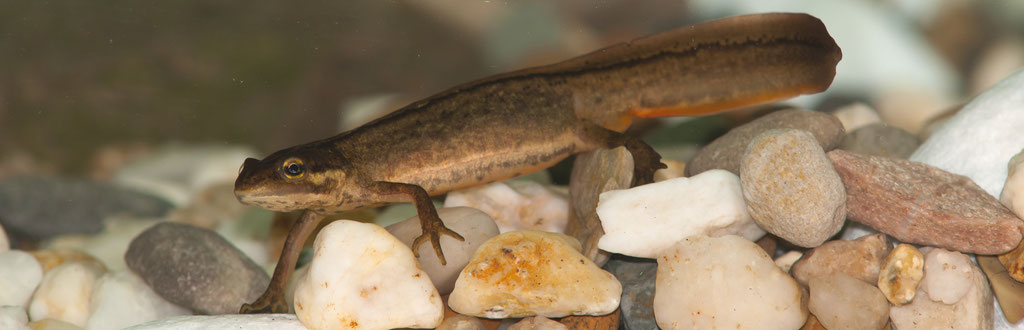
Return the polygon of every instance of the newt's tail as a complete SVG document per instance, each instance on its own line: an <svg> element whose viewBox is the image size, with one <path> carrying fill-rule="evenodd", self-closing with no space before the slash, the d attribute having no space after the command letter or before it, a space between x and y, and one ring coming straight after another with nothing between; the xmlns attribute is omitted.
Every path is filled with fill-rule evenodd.
<svg viewBox="0 0 1024 330"><path fill-rule="evenodd" d="M836 65L841 58L841 51L820 20L807 14L772 13L732 17L680 28L599 50L567 61L535 69L540 72L576 73L569 81L587 94L577 98L577 113L611 129L624 128L632 116L649 117L709 114L741 106L763 103L800 95L824 91L832 83Z"/></svg>

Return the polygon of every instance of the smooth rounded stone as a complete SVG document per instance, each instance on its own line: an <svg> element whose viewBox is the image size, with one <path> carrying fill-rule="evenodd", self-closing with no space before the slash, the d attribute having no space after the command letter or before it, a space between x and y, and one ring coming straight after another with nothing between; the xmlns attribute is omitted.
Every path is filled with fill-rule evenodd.
<svg viewBox="0 0 1024 330"><path fill-rule="evenodd" d="M957 273L957 270L940 268L950 264L928 262L928 259L937 259L933 254L946 256L945 260L962 259L953 263L968 265L969 272L959 272L967 277L956 276L957 280L965 281L969 287L966 293L954 304L946 304L935 298L930 298L933 294L925 283L919 286L916 296L910 303L902 306L895 306L890 308L890 319L895 329L992 329L993 325L994 307L993 297L987 281L981 270L965 255L936 248L928 252L925 257L924 282L928 282L933 273L952 271ZM957 284L948 283L933 287L935 296L946 297L952 295L947 291L950 287L961 286ZM953 276L939 276L937 277L949 279Z"/></svg>
<svg viewBox="0 0 1024 330"><path fill-rule="evenodd" d="M775 129L800 129L811 133L815 142L824 150L832 150L841 142L845 134L842 124L835 116L826 113L793 109L787 109L774 112L731 130L727 133L716 139L700 150L694 158L687 163L685 170L686 176L692 176L711 169L723 169L739 175L741 170L741 162L750 143L757 137L767 131Z"/></svg>
<svg viewBox="0 0 1024 330"><path fill-rule="evenodd" d="M609 314L598 316L583 316L579 315L569 316L560 319L559 322L560 323L569 329L606 329L611 330L618 329L621 323L621 313L619 309Z"/></svg>
<svg viewBox="0 0 1024 330"><path fill-rule="evenodd" d="M804 324L808 314L805 302L805 293L793 278L780 270L759 246L741 237L729 235L715 238L698 235L684 239L658 257L656 288L653 306L658 325L663 329L733 329L737 328L754 329L795 329Z"/></svg>
<svg viewBox="0 0 1024 330"><path fill-rule="evenodd" d="M996 257L990 256L977 256L977 260L980 267L984 272L992 288L993 293L1006 320L1011 324L1019 322L1024 316L1024 284L1012 278ZM1000 318L996 316L997 321Z"/></svg>
<svg viewBox="0 0 1024 330"><path fill-rule="evenodd" d="M26 312L21 306L0 306L0 329L17 330L30 330L28 317Z"/></svg>
<svg viewBox="0 0 1024 330"><path fill-rule="evenodd" d="M0 181L0 222L11 235L22 236L33 239L43 239L65 234L85 233L94 234L102 231L105 218L116 215L130 215L140 217L159 217L167 213L171 208L171 204L159 198L139 192L108 184L66 179L37 177L15 177Z"/></svg>
<svg viewBox="0 0 1024 330"><path fill-rule="evenodd" d="M631 184L633 175L633 158L624 146L612 149L599 149L577 155L574 161L569 186L569 195L571 199L569 219L565 233L577 239L582 244L582 253L597 264L602 265L607 261L611 254L598 248L599 240L606 234L596 211L600 194L612 190L629 188Z"/></svg>
<svg viewBox="0 0 1024 330"><path fill-rule="evenodd" d="M900 244L884 258L877 282L877 285L888 301L897 306L903 305L913 300L924 273L924 255L910 244Z"/></svg>
<svg viewBox="0 0 1024 330"><path fill-rule="evenodd" d="M428 242L419 246L417 262L430 278L439 293L443 295L451 292L459 274L469 261L472 255L483 242L499 234L497 226L491 217L479 210L467 207L441 208L437 213L448 228L460 234L466 240L460 241L445 235L441 236L441 247L447 262L446 266L441 264L432 246ZM416 237L422 234L419 217L412 217L402 222L386 227L387 231L396 237L404 244L411 247Z"/></svg>
<svg viewBox="0 0 1024 330"><path fill-rule="evenodd" d="M874 123L849 132L844 138L838 147L840 149L867 155L879 156L900 159L907 159L917 148L920 144L919 139L914 135L900 128L880 123Z"/></svg>
<svg viewBox="0 0 1024 330"><path fill-rule="evenodd" d="M998 255L998 259L1005 268L1010 276L1016 280L1024 283L1024 241L1022 241L1016 248L1004 254Z"/></svg>
<svg viewBox="0 0 1024 330"><path fill-rule="evenodd" d="M458 314L455 315L445 318L437 328L437 330L483 330L488 329L479 318Z"/></svg>
<svg viewBox="0 0 1024 330"><path fill-rule="evenodd" d="M854 102L834 110L831 114L835 116L842 124L846 132L851 132L859 128L881 122L881 119L878 113L870 106L861 102Z"/></svg>
<svg viewBox="0 0 1024 330"><path fill-rule="evenodd" d="M322 229L314 242L314 256L307 273L299 280L294 295L294 307L299 320L308 327L315 329L362 328L375 329L412 327L417 328L433 328L438 326L443 318L443 304L441 298L424 271L419 268L411 250L402 242L377 225L347 220L337 220Z"/></svg>
<svg viewBox="0 0 1024 330"><path fill-rule="evenodd" d="M130 326L164 318L192 314L188 309L175 305L165 300L157 294L140 278L129 270L124 270L116 272L108 273L96 281L90 300L90 315L84 329L120 329Z"/></svg>
<svg viewBox="0 0 1024 330"><path fill-rule="evenodd" d="M34 250L29 252L39 263L43 268L44 272L50 271L52 269L65 263L85 261L83 262L92 262L102 264L99 260L88 254L77 250L66 248L52 248L54 249L38 250Z"/></svg>
<svg viewBox="0 0 1024 330"><path fill-rule="evenodd" d="M618 308L622 290L621 284L613 275L603 270L580 253L580 243L567 235L537 231L516 231L499 235L487 241L477 250L469 264L461 273L449 298L449 307L461 314L492 318L524 317L531 316L560 317L570 315L602 315L610 313Z"/></svg>
<svg viewBox="0 0 1024 330"><path fill-rule="evenodd" d="M77 325L60 320L49 318L45 319L31 321L28 326L34 330L80 330L85 329Z"/></svg>
<svg viewBox="0 0 1024 330"><path fill-rule="evenodd" d="M178 206L188 205L204 189L211 185L232 182L237 178L239 165L247 158L259 156L253 149L246 147L210 144L212 145L170 145L163 147L144 158L136 160L117 170L112 180L119 185L144 191L161 197Z"/></svg>
<svg viewBox="0 0 1024 330"><path fill-rule="evenodd" d="M795 263L803 257L803 252L792 250L794 251L789 251L778 257L774 259L775 264L783 271L789 273Z"/></svg>
<svg viewBox="0 0 1024 330"><path fill-rule="evenodd" d="M1016 247L1022 238L1021 231L1024 223L996 200L967 178L918 162L857 154L841 150L832 150L828 155L846 187L847 197L846 205L850 219L870 226L903 242L940 247L965 252L981 254L995 254L1004 253Z"/></svg>
<svg viewBox="0 0 1024 330"><path fill-rule="evenodd" d="M1024 143L1024 130L1019 129L1024 125L1024 111L1020 111L1020 105L1024 103L1024 69L1011 75L973 99L929 137L909 159L922 162L949 172L966 176L991 195L997 197L1009 173L1006 165L1012 157L1021 151L1021 147Z"/></svg>
<svg viewBox="0 0 1024 330"><path fill-rule="evenodd" d="M972 287L971 276L980 276L980 273L975 273L974 265L968 256L958 252L941 249L935 249L926 254L924 269L927 275L923 278L921 285L931 299L949 305L954 304L964 297Z"/></svg>
<svg viewBox="0 0 1024 330"><path fill-rule="evenodd" d="M214 231L183 224L163 222L148 228L131 242L124 258L128 268L135 272L158 294L173 303L203 314L221 314L236 313L242 304L256 299L266 288L269 283L269 277L266 272Z"/></svg>
<svg viewBox="0 0 1024 330"><path fill-rule="evenodd" d="M492 217L502 233L518 230L539 230L551 232L564 232L568 221L569 210L567 197L538 183L530 181L509 181L494 183L475 188L461 190L448 193L444 203L445 208L460 206L472 207L480 210Z"/></svg>
<svg viewBox="0 0 1024 330"><path fill-rule="evenodd" d="M57 237L45 243L46 249L40 251L53 251L58 254L53 256L59 259L78 258L84 258L84 256L73 256L76 252L83 253L102 262L110 271L116 271L128 269L125 263L124 256L132 240L148 228L160 222L150 219L140 219L129 217L116 216L106 219L104 229L96 235L68 235ZM44 256L34 253L39 258Z"/></svg>
<svg viewBox="0 0 1024 330"><path fill-rule="evenodd" d="M663 251L686 237L699 234L709 236L738 235L752 241L764 236L765 232L754 221L748 213L738 177L728 171L715 169L690 177L682 177L640 186L629 189L608 191L602 194L596 210L605 232L597 246L603 250L643 258L655 258Z"/></svg>
<svg viewBox="0 0 1024 330"><path fill-rule="evenodd" d="M846 194L842 182L814 137L809 132L793 129L767 131L753 140L743 157L740 172L742 191L749 213L760 227L777 236L796 245L809 248L818 246L841 229L846 217Z"/></svg>
<svg viewBox="0 0 1024 330"><path fill-rule="evenodd" d="M536 316L532 317L526 317L507 328L507 330L568 330L569 328L561 323L542 316Z"/></svg>
<svg viewBox="0 0 1024 330"><path fill-rule="evenodd" d="M46 272L41 283L33 295L32 300L28 307L29 317L34 321L50 318L67 322L80 327L85 326L90 314L90 299L95 287L95 283L106 271L103 266L95 262L80 261L66 263Z"/></svg>
<svg viewBox="0 0 1024 330"><path fill-rule="evenodd" d="M626 256L615 255L603 267L617 278L622 286L622 294L619 309L621 313L622 323L626 329L653 329L657 328L653 307L657 269L657 261L649 259L624 257Z"/></svg>
<svg viewBox="0 0 1024 330"><path fill-rule="evenodd" d="M835 240L827 242L818 247L806 252L792 267L790 272L797 281L803 285L807 285L812 278L835 273L844 273L864 282L874 285L878 281L881 264L892 249L892 245L887 236L883 234L873 234L851 241Z"/></svg>
<svg viewBox="0 0 1024 330"><path fill-rule="evenodd" d="M0 252L0 306L8 305L11 306L27 306L32 295L43 278L44 270L38 261L30 254L26 252L18 250L10 250L8 251Z"/></svg>
<svg viewBox="0 0 1024 330"><path fill-rule="evenodd" d="M833 330L848 329L852 330L871 329L881 329L887 324L889 316L889 304L881 292L875 286L840 272L813 277L808 283L810 295L808 305L809 310L826 329Z"/></svg>
<svg viewBox="0 0 1024 330"><path fill-rule="evenodd" d="M1016 155L1009 161L1008 168L1008 175L999 197L1001 203L1008 208L1019 217L1024 218L1024 150Z"/></svg>
<svg viewBox="0 0 1024 330"><path fill-rule="evenodd" d="M236 329L259 330L307 330L308 328L301 323L294 314L233 314L229 315L203 316L183 316L161 319L129 327L123 330L168 330L191 329Z"/></svg>

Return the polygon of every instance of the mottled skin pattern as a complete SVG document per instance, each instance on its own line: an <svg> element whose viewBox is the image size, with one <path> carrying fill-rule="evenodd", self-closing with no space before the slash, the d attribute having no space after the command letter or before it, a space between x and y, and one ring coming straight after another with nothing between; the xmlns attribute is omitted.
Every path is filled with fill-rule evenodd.
<svg viewBox="0 0 1024 330"><path fill-rule="evenodd" d="M818 19L802 14L765 14L730 18L681 28L611 47L556 64L507 73L464 84L412 104L354 130L329 138L278 151L261 160L246 159L234 189L241 202L279 211L307 210L290 232L270 286L259 300L242 308L243 312L284 312L283 291L299 249L324 214L397 202L413 202L417 208L424 234L413 245L429 239L443 264L444 258L439 245L439 234L462 238L442 225L428 196L530 173L550 166L572 154L600 148L624 146L633 154L635 166L634 184L651 183L654 171L664 166L653 149L638 139L620 134L635 116L695 115L711 113L738 106L760 103L826 89L832 80L841 52Z"/></svg>

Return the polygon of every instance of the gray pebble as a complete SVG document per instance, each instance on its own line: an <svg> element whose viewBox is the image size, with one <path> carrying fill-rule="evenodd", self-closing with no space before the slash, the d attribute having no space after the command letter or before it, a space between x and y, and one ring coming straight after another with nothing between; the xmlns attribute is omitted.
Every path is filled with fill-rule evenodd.
<svg viewBox="0 0 1024 330"><path fill-rule="evenodd" d="M184 224L165 222L149 228L132 241L125 255L126 264L160 295L169 301L202 314L236 314L242 304L253 301L268 287L270 277L255 263L227 241L213 231Z"/></svg>
<svg viewBox="0 0 1024 330"><path fill-rule="evenodd" d="M621 317L621 328L626 330L637 329L658 329L654 314L653 303L657 270L657 262L652 259L635 258L619 255L615 255L602 267L613 274L622 284L622 295L620 303Z"/></svg>
<svg viewBox="0 0 1024 330"><path fill-rule="evenodd" d="M917 148L920 144L920 140L912 134L900 128L880 123L875 123L859 128L848 133L844 138L838 148L849 151L867 155L879 156L900 159L907 159Z"/></svg>

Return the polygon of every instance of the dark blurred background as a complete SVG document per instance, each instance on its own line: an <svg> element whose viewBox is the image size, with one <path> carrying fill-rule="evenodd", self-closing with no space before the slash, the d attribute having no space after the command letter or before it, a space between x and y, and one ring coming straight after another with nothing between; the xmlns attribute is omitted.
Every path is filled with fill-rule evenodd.
<svg viewBox="0 0 1024 330"><path fill-rule="evenodd" d="M0 168L79 175L90 171L102 150L137 150L169 142L249 145L263 153L339 133L341 113L352 100L385 93L400 95L392 108L459 83L507 70L556 61L620 41L714 17L732 14L744 9L707 9L698 13L688 1L404 1L306 1L302 2L252 1L113 1L0 1ZM1007 34L1019 41L1018 25L996 16L990 8L967 1L938 1L925 21L897 1L859 1L905 19L906 28L921 35L961 78L971 75L985 49ZM957 81L956 101L971 93L967 79Z"/></svg>

